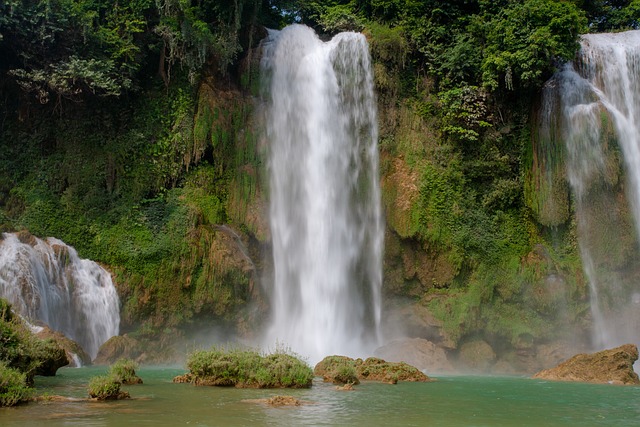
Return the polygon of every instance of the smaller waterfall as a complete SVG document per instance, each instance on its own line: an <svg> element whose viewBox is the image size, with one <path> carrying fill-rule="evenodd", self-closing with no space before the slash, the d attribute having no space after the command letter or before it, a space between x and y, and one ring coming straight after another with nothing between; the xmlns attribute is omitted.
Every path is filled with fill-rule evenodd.
<svg viewBox="0 0 640 427"><path fill-rule="evenodd" d="M611 347L628 342L640 343L640 287L632 276L633 268L627 264L632 252L637 251L640 228L640 30L622 33L586 35L582 37L581 50L576 61L565 66L547 86L544 93L542 130L556 129L553 139L563 141L566 158L566 175L574 197L577 221L578 241L584 271L589 283L591 309L593 324L593 345L597 348ZM626 201L619 198L620 188L626 189ZM624 174L619 171L621 163L625 166Z"/></svg>
<svg viewBox="0 0 640 427"><path fill-rule="evenodd" d="M45 241L26 234L21 240L18 235L4 233L0 242L0 296L8 300L19 314L31 321L37 320L62 333L79 343L92 358L96 356L100 345L119 332L119 300L109 273L93 261L79 258L75 249L54 238L49 238Z"/></svg>

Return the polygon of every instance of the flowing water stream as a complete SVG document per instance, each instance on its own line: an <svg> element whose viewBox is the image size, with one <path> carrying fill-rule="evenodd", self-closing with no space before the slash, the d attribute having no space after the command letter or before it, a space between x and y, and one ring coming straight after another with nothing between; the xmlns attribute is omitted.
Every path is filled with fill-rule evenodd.
<svg viewBox="0 0 640 427"><path fill-rule="evenodd" d="M593 323L593 346L598 349L630 342L640 344L640 284L625 277L629 269L624 265L625 251L637 251L637 236L640 229L640 30L613 34L593 34L582 36L580 52L575 62L566 65L546 87L542 129L558 129L558 138L564 141L567 177L572 191L576 212L579 249L590 288L590 301ZM619 201L614 191L623 179L626 192L626 201ZM618 171L619 162L625 165L623 177Z"/></svg>
<svg viewBox="0 0 640 427"><path fill-rule="evenodd" d="M16 234L4 233L0 242L0 296L8 300L17 312L31 322L39 321L77 341L93 359L96 355L100 346L111 337L118 334L120 321L118 296L109 273L93 261L79 258L75 249L54 238L49 238L45 241L31 236L23 243Z"/></svg>
<svg viewBox="0 0 640 427"><path fill-rule="evenodd" d="M378 344L383 233L378 170L376 105L368 46L364 35L356 33L342 33L323 43L309 27L294 24L280 31L272 31L264 49L263 72L267 85L267 132L270 154L270 223L273 242L274 284L272 303L272 321L267 336L267 346L279 341L291 346L293 350L316 362L328 354L362 355L370 353Z"/></svg>

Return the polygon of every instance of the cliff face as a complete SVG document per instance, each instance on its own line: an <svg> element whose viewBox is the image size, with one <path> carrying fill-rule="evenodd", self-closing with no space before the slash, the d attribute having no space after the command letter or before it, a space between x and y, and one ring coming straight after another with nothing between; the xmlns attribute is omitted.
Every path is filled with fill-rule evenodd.
<svg viewBox="0 0 640 427"><path fill-rule="evenodd" d="M219 325L221 334L232 333L250 338L268 315L266 292L270 289L270 238L267 217L266 152L260 92L259 41L266 31L250 24L237 39L244 51L228 68L219 63L230 58L215 51L202 63L198 80L191 70L166 57L168 45L150 51L137 69L137 88L118 97L59 98L56 104L43 104L9 78L0 78L0 90L7 101L0 106L0 231L27 230L38 236L55 236L76 247L81 255L110 266L122 303L122 329L145 338L159 334L179 336L200 326ZM379 143L382 196L386 220L384 274L384 315L389 340L400 335L431 340L454 357L473 362L473 348L493 356L487 370L531 370L546 366L585 339L590 325L589 294L580 261L575 216L564 170L564 150L541 130L541 95L534 87L516 92L489 89L476 79L481 64L449 64L466 76L460 80L432 67L447 65L429 62L446 42L420 31L433 31L448 23L411 21L414 33L374 22L350 22L367 35L373 57L379 116ZM616 142L605 131L607 172L593 189L593 196L604 188L613 190L584 213L609 229L627 230L614 239L612 233L593 234L592 240L609 239L600 247L602 263L618 276L637 277L634 265L635 242L624 190L624 176ZM463 37L459 49L472 42ZM170 42L170 33L164 33L163 43ZM485 18L499 15L490 10Z"/></svg>

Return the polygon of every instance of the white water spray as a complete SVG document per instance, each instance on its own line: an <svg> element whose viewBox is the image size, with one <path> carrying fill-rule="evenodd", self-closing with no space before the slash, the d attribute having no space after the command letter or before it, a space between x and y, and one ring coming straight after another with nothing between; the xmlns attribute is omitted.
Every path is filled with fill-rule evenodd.
<svg viewBox="0 0 640 427"><path fill-rule="evenodd" d="M19 314L31 321L37 320L62 333L79 343L92 359L96 356L100 345L119 332L119 300L109 273L93 261L79 258L75 249L54 238L49 238L45 241L28 235L28 243L23 242L14 234L4 233L0 242L0 296L8 300Z"/></svg>
<svg viewBox="0 0 640 427"><path fill-rule="evenodd" d="M270 152L270 223L273 241L274 283L272 298L272 321L266 340L269 346L277 340L314 362L327 355L338 354L357 356L369 354L378 344L378 328L380 321L380 291L382 276L383 227L378 176L377 129L376 108L370 59L366 39L362 34L343 32L324 44L309 27L294 25L270 34L271 41L266 44L262 70L268 83L267 133Z"/></svg>
<svg viewBox="0 0 640 427"><path fill-rule="evenodd" d="M598 348L611 347L628 342L640 343L640 284L634 288L620 285L614 274L607 272L595 254L603 249L593 247L609 230L593 218L596 209L610 209L615 205L612 194L607 192L608 187L615 185L612 161L605 154L605 149L610 150L603 125L612 123L616 141L622 151L625 166L627 198L635 221L636 232L640 232L640 30L623 33L586 35L582 37L581 48L577 61L566 65L555 77L555 87L546 88L545 97L558 96L561 119L559 123L567 154L567 176L574 194L578 224L579 244L584 270L590 285L590 299L593 321L593 345ZM554 110L543 112L543 117L553 120ZM547 99L545 108L554 108L555 104ZM612 218L621 213L610 210L607 215Z"/></svg>

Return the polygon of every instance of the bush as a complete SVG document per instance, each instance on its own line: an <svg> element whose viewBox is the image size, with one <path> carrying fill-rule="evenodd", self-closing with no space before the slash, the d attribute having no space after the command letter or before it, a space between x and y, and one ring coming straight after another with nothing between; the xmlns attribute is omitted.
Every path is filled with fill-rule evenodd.
<svg viewBox="0 0 640 427"><path fill-rule="evenodd" d="M27 377L25 373L19 371L19 370L8 367L4 362L0 362L0 407L5 406L13 406L21 402L28 401L32 396L34 391L35 390L27 386Z"/></svg>
<svg viewBox="0 0 640 427"><path fill-rule="evenodd" d="M226 386L268 388L278 388L282 387L301 388L310 387L313 379L313 373L310 367L295 355L280 350L272 354L264 356L253 350L226 350L218 348L213 348L208 351L200 350L190 354L187 362L189 382L199 385Z"/></svg>
<svg viewBox="0 0 640 427"><path fill-rule="evenodd" d="M91 378L89 383L88 390L90 398L95 398L99 400L116 400L130 397L128 393L120 391L121 384L114 375L108 374L109 375L98 376Z"/></svg>
<svg viewBox="0 0 640 427"><path fill-rule="evenodd" d="M141 378L137 376L135 371L138 367L137 363L130 359L123 358L118 360L117 362L110 367L109 374L111 376L118 382L121 384L131 385L132 384L140 384L143 382Z"/></svg>

